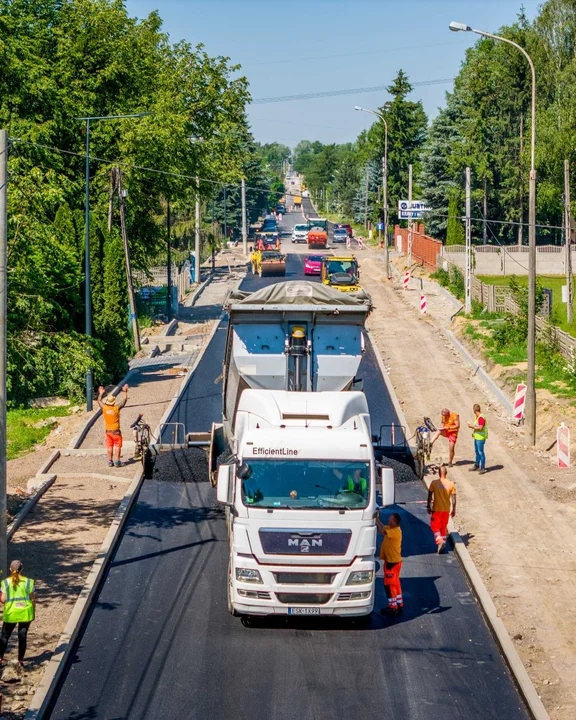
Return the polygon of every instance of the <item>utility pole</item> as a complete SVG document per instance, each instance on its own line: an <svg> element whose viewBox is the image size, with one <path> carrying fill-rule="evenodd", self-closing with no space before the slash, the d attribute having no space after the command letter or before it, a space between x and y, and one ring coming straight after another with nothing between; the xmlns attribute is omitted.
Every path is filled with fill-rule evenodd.
<svg viewBox="0 0 576 720"><path fill-rule="evenodd" d="M565 158L564 168L565 190L565 251L566 255L565 264L567 292L567 323L573 322L573 285L571 257L572 237L572 226L570 188L570 169L569 160Z"/></svg>
<svg viewBox="0 0 576 720"><path fill-rule="evenodd" d="M368 165L366 165L365 170L365 187L364 210L364 221L365 229L367 232L368 228L368 189L369 185L368 180Z"/></svg>
<svg viewBox="0 0 576 720"><path fill-rule="evenodd" d="M119 168L115 168L112 173L115 173L119 202L121 230L125 256L126 273L130 310L130 314L133 336L134 345L136 352L140 351L141 347L139 330L131 269L130 255L126 228L125 215L125 200L122 182L122 173Z"/></svg>
<svg viewBox="0 0 576 720"><path fill-rule="evenodd" d="M384 240L386 256L385 255L386 271L386 275L389 279L389 253L388 230L388 208L387 185L388 168L387 165L388 146L387 139L387 126L386 124L385 145L385 150L383 158L382 170L383 174L383 212L384 234Z"/></svg>
<svg viewBox="0 0 576 720"><path fill-rule="evenodd" d="M411 216L408 221L408 261L410 266L412 263L412 250L413 238L412 221ZM409 186L408 193L409 207L411 208L412 196L412 163L409 166ZM410 217L411 215L411 209L410 210Z"/></svg>
<svg viewBox="0 0 576 720"><path fill-rule="evenodd" d="M243 253L245 257L247 254L247 224L246 201L246 183L244 178L242 178L241 183L241 189L242 211L242 233Z"/></svg>
<svg viewBox="0 0 576 720"><path fill-rule="evenodd" d="M201 236L200 229L200 184L199 177L196 175L196 190L195 213L195 239L194 262L194 280L199 283L201 280L201 273L200 262L201 264L200 247Z"/></svg>
<svg viewBox="0 0 576 720"><path fill-rule="evenodd" d="M485 177L484 182L483 205L483 245L488 245L487 222L487 214L488 210L487 205L487 180Z"/></svg>
<svg viewBox="0 0 576 720"><path fill-rule="evenodd" d="M520 115L519 158L520 177L519 178L519 219L517 241L518 246L521 246L523 242L523 228L524 206L524 178L522 162L524 137L523 128L524 120L522 112Z"/></svg>
<svg viewBox="0 0 576 720"><path fill-rule="evenodd" d="M214 253L215 249L215 210L214 199L212 199L211 218L211 227L212 231L211 233L212 241L211 245L212 257L212 273L215 273L215 257Z"/></svg>
<svg viewBox="0 0 576 720"><path fill-rule="evenodd" d="M171 239L170 235L171 229L171 220L170 203L168 200L167 205L167 314L169 322L172 318L172 284L171 261Z"/></svg>
<svg viewBox="0 0 576 720"><path fill-rule="evenodd" d="M226 185L224 185L224 231L225 243L227 243L227 206L226 189Z"/></svg>
<svg viewBox="0 0 576 720"><path fill-rule="evenodd" d="M468 315L471 311L471 171L469 167L466 168L466 220L465 227L466 249L466 265L465 288L465 311Z"/></svg>
<svg viewBox="0 0 576 720"><path fill-rule="evenodd" d="M7 472L6 453L7 445L6 425L7 351L7 194L8 172L8 135L7 130L0 130L0 579L6 578L7 572Z"/></svg>

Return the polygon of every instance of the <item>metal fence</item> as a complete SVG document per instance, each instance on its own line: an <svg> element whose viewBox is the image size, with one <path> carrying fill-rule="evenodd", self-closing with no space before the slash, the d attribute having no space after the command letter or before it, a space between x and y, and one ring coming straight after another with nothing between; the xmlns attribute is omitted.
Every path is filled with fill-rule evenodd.
<svg viewBox="0 0 576 720"><path fill-rule="evenodd" d="M139 271L134 271L133 276L136 287L156 287L167 286L168 282L168 273L166 265L148 268L147 272ZM172 286L177 287L178 291L178 301L181 301L191 288L191 280L190 265L189 261L185 261L180 269L176 265L172 265L171 274Z"/></svg>

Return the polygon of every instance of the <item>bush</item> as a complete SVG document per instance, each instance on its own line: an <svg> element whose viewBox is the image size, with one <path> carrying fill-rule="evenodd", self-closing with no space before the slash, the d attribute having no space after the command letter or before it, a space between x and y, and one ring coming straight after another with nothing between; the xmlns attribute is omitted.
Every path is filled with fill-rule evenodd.
<svg viewBox="0 0 576 720"><path fill-rule="evenodd" d="M430 277L435 280L443 287L447 288L449 284L449 273L442 268L438 268L434 273L432 273Z"/></svg>

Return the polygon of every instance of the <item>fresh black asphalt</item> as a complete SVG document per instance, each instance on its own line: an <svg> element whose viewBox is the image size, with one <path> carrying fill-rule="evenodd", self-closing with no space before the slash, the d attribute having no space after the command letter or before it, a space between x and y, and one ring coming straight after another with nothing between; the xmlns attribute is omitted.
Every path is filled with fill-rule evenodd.
<svg viewBox="0 0 576 720"><path fill-rule="evenodd" d="M453 553L437 557L425 510L425 492L418 480L397 485L397 498L404 536L402 581L406 612L397 618L383 618L375 611L367 626L349 621L262 619L247 627L226 612L226 579L229 549L224 518L209 482L181 482L184 471L164 471L159 459L157 477L143 485L105 579L65 673L49 717L71 720L223 720L379 720L388 716L403 720L527 720L527 713ZM218 329L177 411L189 430L206 430L220 415L219 376L225 330ZM397 421L371 347L360 370L376 425ZM377 583L376 609L385 604L380 578ZM291 255L289 266L297 267L301 259Z"/></svg>

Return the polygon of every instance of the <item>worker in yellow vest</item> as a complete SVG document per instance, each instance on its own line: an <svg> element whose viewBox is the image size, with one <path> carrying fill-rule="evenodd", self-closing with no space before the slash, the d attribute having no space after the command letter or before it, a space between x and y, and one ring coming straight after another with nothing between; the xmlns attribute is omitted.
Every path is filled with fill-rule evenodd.
<svg viewBox="0 0 576 720"><path fill-rule="evenodd" d="M473 407L475 418L473 423L468 423L468 427L473 430L472 436L474 440L475 454L476 457L474 466L469 470L474 471L479 471L479 474L483 474L486 472L485 465L485 450L484 452L485 443L488 437L488 425L485 416L483 415L479 404L475 404Z"/></svg>
<svg viewBox="0 0 576 720"><path fill-rule="evenodd" d="M0 585L0 600L4 605L2 618L3 622L0 638L0 663L2 662L10 637L17 623L18 625L18 661L22 667L27 645L27 635L28 629L35 616L35 607L36 601L34 589L34 580L22 576L23 564L18 560L13 560L10 566L10 577L2 581Z"/></svg>

